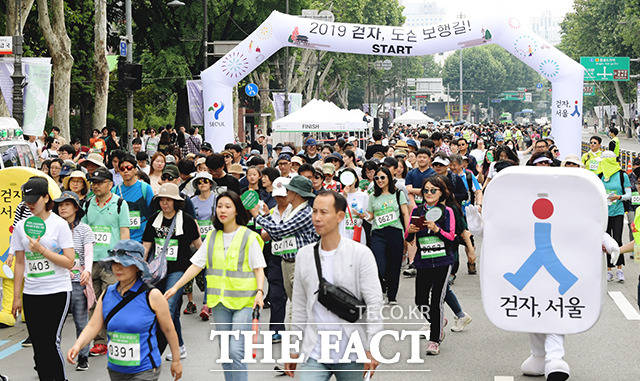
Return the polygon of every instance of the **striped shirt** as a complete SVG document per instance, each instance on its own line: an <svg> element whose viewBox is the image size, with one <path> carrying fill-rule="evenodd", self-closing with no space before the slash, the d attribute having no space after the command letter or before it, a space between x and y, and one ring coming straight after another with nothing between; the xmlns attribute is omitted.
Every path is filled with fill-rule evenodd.
<svg viewBox="0 0 640 381"><path fill-rule="evenodd" d="M29 217L32 216L31 210L30 210L24 202L20 202L17 206L15 211L14 220L12 226L14 229L18 222L19 222L24 219Z"/></svg>
<svg viewBox="0 0 640 381"><path fill-rule="evenodd" d="M89 225L81 222L73 228L72 232L74 245L75 257L74 267L85 268L85 246L95 244L95 237L93 232ZM72 282L80 282L80 273L72 270Z"/></svg>
<svg viewBox="0 0 640 381"><path fill-rule="evenodd" d="M312 210L308 204L298 211L294 210L290 213L297 212L288 220L285 216L284 220L277 222L270 216L266 217L260 216L256 217L256 223L261 226L268 233L272 240L278 241L291 236L295 236L296 245L298 249L318 241L319 237L316 232L312 222ZM296 253L282 255L282 259L295 259Z"/></svg>

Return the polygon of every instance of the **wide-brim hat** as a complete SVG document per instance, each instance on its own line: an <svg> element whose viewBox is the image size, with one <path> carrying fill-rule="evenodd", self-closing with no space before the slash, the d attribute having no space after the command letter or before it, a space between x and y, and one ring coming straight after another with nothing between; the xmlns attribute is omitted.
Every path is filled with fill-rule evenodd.
<svg viewBox="0 0 640 381"><path fill-rule="evenodd" d="M105 167L103 156L98 153L91 153L87 155L87 157L79 164L84 167L88 163L92 163L101 167Z"/></svg>
<svg viewBox="0 0 640 381"><path fill-rule="evenodd" d="M561 164L561 167L565 167L567 163L572 163L578 165L579 167L583 167L583 165L579 157L575 155L567 155L564 160Z"/></svg>
<svg viewBox="0 0 640 381"><path fill-rule="evenodd" d="M170 182L161 185L158 193L154 196L154 200L158 200L161 198L169 198L178 201L185 201L180 195L179 189L178 185Z"/></svg>
<svg viewBox="0 0 640 381"><path fill-rule="evenodd" d="M64 189L68 189L68 185L71 178L80 178L84 181L87 191L90 187L88 181L84 172L78 170L74 170L76 171L71 172L69 176L65 177L62 182L63 183L63 187Z"/></svg>
<svg viewBox="0 0 640 381"><path fill-rule="evenodd" d="M119 263L125 267L132 266L136 266L142 273L142 279L146 280L151 278L149 267L146 261L143 261L145 250L141 243L134 240L129 239L127 240L122 240L117 242L113 249L108 250L109 257L102 259L100 262L105 265L109 265L114 262Z"/></svg>
<svg viewBox="0 0 640 381"><path fill-rule="evenodd" d="M64 191L57 199L53 200L54 202L53 212L58 214L58 208L59 204L65 201L73 201L77 207L76 218L82 218L85 213L81 206L79 196L75 192L71 191Z"/></svg>
<svg viewBox="0 0 640 381"><path fill-rule="evenodd" d="M289 184L284 185L285 188L298 194L304 198L312 198L316 196L312 192L313 186L311 181L305 177L298 175L293 177L289 183Z"/></svg>

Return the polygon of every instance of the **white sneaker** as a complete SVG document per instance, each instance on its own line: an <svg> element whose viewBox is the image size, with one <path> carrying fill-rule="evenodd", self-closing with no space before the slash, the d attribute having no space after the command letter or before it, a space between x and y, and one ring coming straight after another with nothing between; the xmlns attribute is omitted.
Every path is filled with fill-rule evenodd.
<svg viewBox="0 0 640 381"><path fill-rule="evenodd" d="M543 376L545 373L545 360L544 356L538 356L530 355L521 365L521 370L524 376Z"/></svg>
<svg viewBox="0 0 640 381"><path fill-rule="evenodd" d="M608 271L607 274L607 281L609 282L613 281L614 276L612 271Z"/></svg>
<svg viewBox="0 0 640 381"><path fill-rule="evenodd" d="M183 346L180 346L180 359L186 359L187 357L187 351L185 345L181 345ZM169 350L169 352L165 357L166 360L168 361L172 361L172 354Z"/></svg>
<svg viewBox="0 0 640 381"><path fill-rule="evenodd" d="M617 269L616 272L616 274L618 282L623 283L624 283L625 279L623 270L621 269Z"/></svg>
<svg viewBox="0 0 640 381"><path fill-rule="evenodd" d="M469 314L465 313L464 312L465 316L461 318L455 317L453 326L451 327L451 331L455 332L459 332L463 331L466 326L471 323L472 319L472 318Z"/></svg>

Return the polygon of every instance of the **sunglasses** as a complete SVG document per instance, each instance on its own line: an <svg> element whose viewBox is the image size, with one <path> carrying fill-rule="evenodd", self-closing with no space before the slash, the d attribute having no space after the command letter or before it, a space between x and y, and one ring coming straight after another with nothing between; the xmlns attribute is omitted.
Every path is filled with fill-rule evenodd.
<svg viewBox="0 0 640 381"><path fill-rule="evenodd" d="M598 142L597 142L593 141L589 143L592 145L598 144Z"/></svg>
<svg viewBox="0 0 640 381"><path fill-rule="evenodd" d="M134 169L135 167L131 165L127 165L129 166L120 166L120 170L123 171L130 171Z"/></svg>
<svg viewBox="0 0 640 381"><path fill-rule="evenodd" d="M388 178L385 176L374 176L374 180L377 181L381 180L385 180Z"/></svg>
<svg viewBox="0 0 640 381"><path fill-rule="evenodd" d="M161 176L161 180L166 181L171 181L175 179L176 178L168 174L164 174Z"/></svg>
<svg viewBox="0 0 640 381"><path fill-rule="evenodd" d="M314 178L317 179L323 179L323 176L319 175L315 175Z"/></svg>
<svg viewBox="0 0 640 381"><path fill-rule="evenodd" d="M224 158L232 158L232 156L230 155L224 155Z"/></svg>
<svg viewBox="0 0 640 381"><path fill-rule="evenodd" d="M438 188L425 188L424 190L423 188L423 193L428 194L428 193L433 194L435 194L441 190Z"/></svg>
<svg viewBox="0 0 640 381"><path fill-rule="evenodd" d="M197 186L204 184L208 184L210 183L209 180L202 180L198 181L194 184Z"/></svg>
<svg viewBox="0 0 640 381"><path fill-rule="evenodd" d="M550 152L555 153L560 152L556 149L555 149Z"/></svg>

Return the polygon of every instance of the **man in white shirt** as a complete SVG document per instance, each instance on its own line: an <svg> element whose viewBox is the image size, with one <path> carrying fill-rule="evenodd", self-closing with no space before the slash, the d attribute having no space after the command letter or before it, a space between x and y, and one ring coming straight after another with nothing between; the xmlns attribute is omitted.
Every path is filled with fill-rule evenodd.
<svg viewBox="0 0 640 381"><path fill-rule="evenodd" d="M374 257L369 248L352 240L340 236L339 225L344 218L347 202L344 197L333 191L324 191L316 196L313 206L313 224L321 239L318 243L304 246L298 252L293 286L292 331L303 331L303 339L300 353L292 353L291 358L297 359L302 356L300 379L329 379L333 374L339 379L361 379L360 371L373 375L378 363L369 350L369 344L372 337L383 328L380 312L383 300L381 288L377 278L377 268ZM322 277L335 285L346 289L366 305L366 312L361 310L360 318L353 324L339 317L320 303L316 292L319 286L319 280L314 257L314 248L317 244L321 261ZM367 357L371 361L364 364L355 362L355 356L352 352L347 358L350 362L337 362L345 356L346 348L350 338L353 334L359 335ZM341 327L342 338L337 341L338 350L329 350L330 360L323 358L319 331L336 331L336 327ZM287 375L293 376L297 363L286 363L285 368Z"/></svg>

